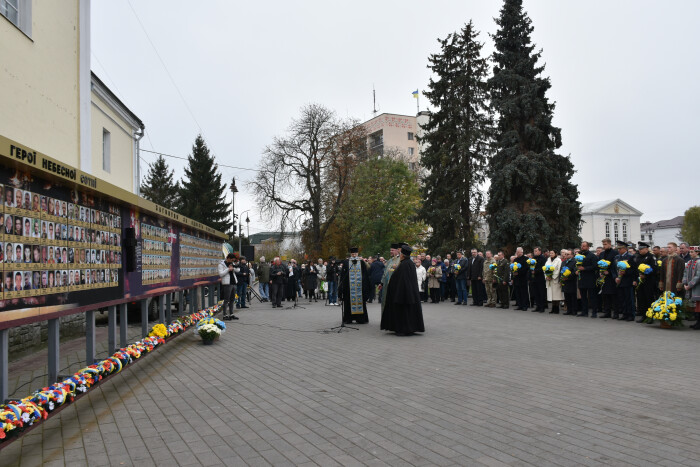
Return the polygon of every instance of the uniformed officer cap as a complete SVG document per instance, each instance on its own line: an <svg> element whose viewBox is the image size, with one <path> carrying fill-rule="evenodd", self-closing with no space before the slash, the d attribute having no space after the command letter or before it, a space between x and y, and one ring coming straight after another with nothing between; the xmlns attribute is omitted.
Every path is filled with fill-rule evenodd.
<svg viewBox="0 0 700 467"><path fill-rule="evenodd" d="M616 243L616 248L628 248L628 244L627 243L623 241L617 240Z"/></svg>
<svg viewBox="0 0 700 467"><path fill-rule="evenodd" d="M647 243L643 242L638 242L638 248L640 249L644 248L648 248L651 246Z"/></svg>

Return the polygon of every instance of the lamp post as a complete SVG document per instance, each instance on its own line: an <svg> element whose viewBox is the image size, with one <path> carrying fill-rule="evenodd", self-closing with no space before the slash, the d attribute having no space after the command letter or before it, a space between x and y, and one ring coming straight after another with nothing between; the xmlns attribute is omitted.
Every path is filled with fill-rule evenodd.
<svg viewBox="0 0 700 467"><path fill-rule="evenodd" d="M230 188L232 192L232 223L234 234L235 232L236 219L235 210L235 195L238 191L235 181L235 177L233 177L232 182L230 186ZM232 241L233 239L233 235L231 239Z"/></svg>
<svg viewBox="0 0 700 467"><path fill-rule="evenodd" d="M247 214L250 210L246 210L239 215L239 226L238 230L239 238L239 254L242 250L242 234L242 230L241 219L243 214ZM248 217L246 217L246 222L249 223L250 221ZM249 226L248 224L248 228L249 230Z"/></svg>

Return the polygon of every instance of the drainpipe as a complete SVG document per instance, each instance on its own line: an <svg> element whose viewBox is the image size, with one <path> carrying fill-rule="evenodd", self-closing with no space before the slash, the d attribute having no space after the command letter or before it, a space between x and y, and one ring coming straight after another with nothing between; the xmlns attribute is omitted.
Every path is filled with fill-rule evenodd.
<svg viewBox="0 0 700 467"><path fill-rule="evenodd" d="M140 182L141 178L140 163L140 141L143 137L145 133L145 126L141 125L141 126L134 134L135 152L136 162L135 160L136 166L135 195L140 196Z"/></svg>

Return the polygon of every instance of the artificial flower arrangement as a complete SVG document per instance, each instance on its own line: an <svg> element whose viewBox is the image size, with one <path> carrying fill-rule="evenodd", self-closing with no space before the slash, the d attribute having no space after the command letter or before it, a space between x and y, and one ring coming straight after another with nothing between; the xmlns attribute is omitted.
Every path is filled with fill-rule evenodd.
<svg viewBox="0 0 700 467"><path fill-rule="evenodd" d="M585 259L585 258L583 255L579 254L576 255L575 256L576 266L582 266L582 264Z"/></svg>
<svg viewBox="0 0 700 467"><path fill-rule="evenodd" d="M80 370L71 377L36 391L31 395L22 399L9 401L0 405L0 440L4 439L9 435L16 435L22 432L24 428L47 419L50 413L66 403L73 402L77 396L87 392L93 386L108 376L119 372L127 365L140 358L166 342L164 337L169 337L206 318L211 316L219 311L220 304L188 316L190 325L186 326L180 322L171 324L167 328L163 325L156 325L151 332L161 333L164 328L167 332L166 336L152 335L118 350L110 357Z"/></svg>
<svg viewBox="0 0 700 467"><path fill-rule="evenodd" d="M676 297L673 292L665 291L660 298L653 302L647 311L644 323L652 324L654 320L658 320L668 325L676 327L683 327L682 320L686 317L683 308L683 301L681 297Z"/></svg>
<svg viewBox="0 0 700 467"><path fill-rule="evenodd" d="M535 259L531 258L530 258L526 261L529 266L531 271L534 271L537 262Z"/></svg>
<svg viewBox="0 0 700 467"><path fill-rule="evenodd" d="M513 272L513 275L517 275L520 268L520 264L516 262L514 262L510 264L511 271Z"/></svg>
<svg viewBox="0 0 700 467"><path fill-rule="evenodd" d="M625 274L630 267L630 266L629 262L625 261L618 261L617 263L617 267L618 273L620 277L625 275Z"/></svg>
<svg viewBox="0 0 700 467"><path fill-rule="evenodd" d="M636 287L637 288L639 288L645 280L646 276L650 275L653 271L652 267L644 263L643 263L638 266L639 276L639 281Z"/></svg>
<svg viewBox="0 0 700 467"><path fill-rule="evenodd" d="M555 271L555 268L553 264L549 264L542 267L544 273L546 278L552 278Z"/></svg>
<svg viewBox="0 0 700 467"><path fill-rule="evenodd" d="M597 264L599 271L599 276L596 282L596 283L600 288L604 285L606 273L611 263L609 260L600 259Z"/></svg>

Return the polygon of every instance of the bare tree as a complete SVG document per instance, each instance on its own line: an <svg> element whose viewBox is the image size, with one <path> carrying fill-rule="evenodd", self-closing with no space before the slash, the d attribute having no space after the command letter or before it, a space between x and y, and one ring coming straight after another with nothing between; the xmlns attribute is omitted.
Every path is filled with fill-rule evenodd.
<svg viewBox="0 0 700 467"><path fill-rule="evenodd" d="M262 216L266 215L278 220L283 231L292 226L302 226L308 243L306 247L309 254L319 252L327 230L334 220L343 201L348 179L357 160L366 156L366 134L363 127L359 126L356 121L338 119L334 111L317 104L311 104L302 108L298 119L293 119L286 136L274 138L273 142L265 148L257 177L248 184L255 194L257 206Z"/></svg>

